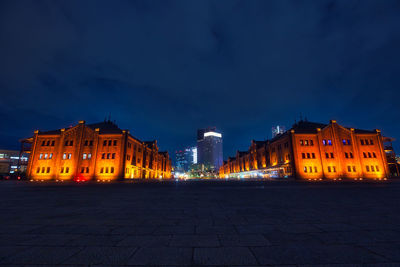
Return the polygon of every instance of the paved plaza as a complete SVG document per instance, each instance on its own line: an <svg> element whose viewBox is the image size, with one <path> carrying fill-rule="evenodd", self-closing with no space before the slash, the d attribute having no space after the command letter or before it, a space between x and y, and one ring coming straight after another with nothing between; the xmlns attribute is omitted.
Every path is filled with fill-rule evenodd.
<svg viewBox="0 0 400 267"><path fill-rule="evenodd" d="M78 184L41 183L0 181L0 266L7 266L276 266L400 266L400 182L360 183L257 182L174 182L152 183Z"/></svg>

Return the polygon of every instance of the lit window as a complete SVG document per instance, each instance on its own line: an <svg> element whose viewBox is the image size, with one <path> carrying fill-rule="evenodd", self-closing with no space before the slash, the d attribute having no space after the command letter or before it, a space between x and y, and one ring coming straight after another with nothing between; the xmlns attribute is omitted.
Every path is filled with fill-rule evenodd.
<svg viewBox="0 0 400 267"><path fill-rule="evenodd" d="M327 144L325 139L321 140L323 141L323 145L326 146Z"/></svg>
<svg viewBox="0 0 400 267"><path fill-rule="evenodd" d="M327 145L332 146L332 142L329 138L328 143L329 144Z"/></svg>
<svg viewBox="0 0 400 267"><path fill-rule="evenodd" d="M344 138L342 141L343 145L346 145L346 140Z"/></svg>
<svg viewBox="0 0 400 267"><path fill-rule="evenodd" d="M48 153L44 154L44 159L47 159L48 158L48 154L46 154Z"/></svg>
<svg viewBox="0 0 400 267"><path fill-rule="evenodd" d="M63 159L66 159L67 158L67 154L65 153L63 153Z"/></svg>
<svg viewBox="0 0 400 267"><path fill-rule="evenodd" d="M308 140L305 140L304 143L305 147L306 146L310 145L308 144Z"/></svg>
<svg viewBox="0 0 400 267"><path fill-rule="evenodd" d="M53 155L53 153L50 153L49 155L49 159L52 159Z"/></svg>
<svg viewBox="0 0 400 267"><path fill-rule="evenodd" d="M90 152L88 155L88 159L91 159L92 155Z"/></svg>
<svg viewBox="0 0 400 267"><path fill-rule="evenodd" d="M68 155L68 159L71 159L72 155L70 152Z"/></svg>
<svg viewBox="0 0 400 267"><path fill-rule="evenodd" d="M84 161L87 157L87 154L85 152L83 155L83 156Z"/></svg>
<svg viewBox="0 0 400 267"><path fill-rule="evenodd" d="M39 159L42 159L43 158L43 154L40 154L39 157Z"/></svg>

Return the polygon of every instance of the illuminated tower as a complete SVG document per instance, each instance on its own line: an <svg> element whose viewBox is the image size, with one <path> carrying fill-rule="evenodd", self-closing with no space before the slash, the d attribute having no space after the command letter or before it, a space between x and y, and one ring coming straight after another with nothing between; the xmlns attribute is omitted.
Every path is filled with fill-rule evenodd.
<svg viewBox="0 0 400 267"><path fill-rule="evenodd" d="M198 164L202 164L207 169L214 170L218 170L223 163L223 157L222 134L217 131L215 127L210 127L205 129L199 129L197 132L197 160Z"/></svg>
<svg viewBox="0 0 400 267"><path fill-rule="evenodd" d="M281 134L283 134L285 131L285 127L283 126L277 125L276 127L272 127L272 138L273 138L278 135Z"/></svg>

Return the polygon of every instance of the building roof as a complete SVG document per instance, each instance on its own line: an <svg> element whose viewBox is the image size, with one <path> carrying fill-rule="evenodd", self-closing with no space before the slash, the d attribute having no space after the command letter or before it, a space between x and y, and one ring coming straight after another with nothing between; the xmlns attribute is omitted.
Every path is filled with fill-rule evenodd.
<svg viewBox="0 0 400 267"><path fill-rule="evenodd" d="M110 134L117 133L115 134L122 133L122 131L114 122L110 121L105 121L103 122L91 124L87 124L87 126L94 130L98 128L99 128L101 134Z"/></svg>

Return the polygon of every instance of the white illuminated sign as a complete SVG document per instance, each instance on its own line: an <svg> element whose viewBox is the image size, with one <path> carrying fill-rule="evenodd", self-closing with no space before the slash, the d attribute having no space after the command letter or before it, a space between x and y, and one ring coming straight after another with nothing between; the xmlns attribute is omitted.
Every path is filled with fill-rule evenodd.
<svg viewBox="0 0 400 267"><path fill-rule="evenodd" d="M205 134L204 132L204 137L210 136L214 136L217 137L222 138L222 135L220 133L212 132L206 132Z"/></svg>

